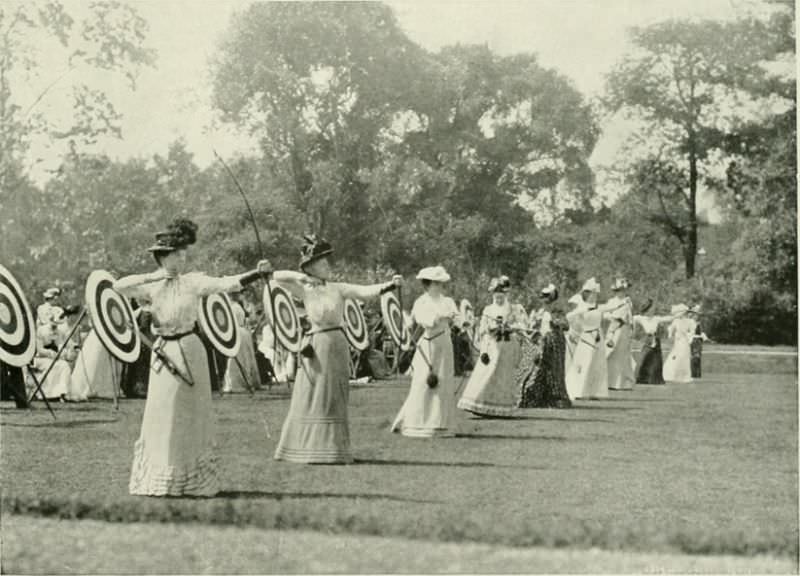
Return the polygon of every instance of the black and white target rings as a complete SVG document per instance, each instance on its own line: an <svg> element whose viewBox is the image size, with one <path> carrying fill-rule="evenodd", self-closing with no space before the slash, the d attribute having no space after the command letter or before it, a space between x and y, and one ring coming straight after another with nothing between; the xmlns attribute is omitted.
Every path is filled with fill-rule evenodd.
<svg viewBox="0 0 800 576"><path fill-rule="evenodd" d="M411 337L403 318L403 312L400 305L398 297L392 292L386 292L381 297L381 308L383 320L393 341L401 350L406 351L411 349Z"/></svg>
<svg viewBox="0 0 800 576"><path fill-rule="evenodd" d="M36 344L34 319L27 301L18 283L11 273L4 266L0 265L0 360L12 366L19 367L26 366L32 359L35 353Z"/></svg>
<svg viewBox="0 0 800 576"><path fill-rule="evenodd" d="M99 338L109 352L120 361L127 363L132 363L139 357L141 346L141 339L134 320L133 311L128 300L113 289L114 277L105 270L96 270L91 273L87 280L85 290L85 298L94 328Z"/></svg>
<svg viewBox="0 0 800 576"><path fill-rule="evenodd" d="M264 309L274 327L278 342L283 348L292 353L300 352L302 345L302 330L296 309L292 300L292 296L287 290L273 282L270 282L268 291L266 285L263 293ZM272 302L270 305L269 296L271 292ZM276 318L272 318L273 308Z"/></svg>
<svg viewBox="0 0 800 576"><path fill-rule="evenodd" d="M362 311L357 302L348 298L344 300L344 308L343 315L345 335L351 347L358 351L364 351L368 349L370 345L369 335L365 319Z"/></svg>
<svg viewBox="0 0 800 576"><path fill-rule="evenodd" d="M198 315L199 323L201 328L215 349L224 356L231 358L237 356L241 343L240 331L234 316L231 301L227 294L217 293L202 298L199 304Z"/></svg>

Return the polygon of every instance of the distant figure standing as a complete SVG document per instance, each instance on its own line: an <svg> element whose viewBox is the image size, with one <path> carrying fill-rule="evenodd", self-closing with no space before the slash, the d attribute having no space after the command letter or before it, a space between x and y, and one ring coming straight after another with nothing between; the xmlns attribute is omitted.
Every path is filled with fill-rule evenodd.
<svg viewBox="0 0 800 576"><path fill-rule="evenodd" d="M664 385L663 373L663 362L660 335L662 324L672 320L673 316L647 316L641 314L633 316L634 323L642 327L645 336L636 369L636 382L640 384Z"/></svg>
<svg viewBox="0 0 800 576"><path fill-rule="evenodd" d="M245 310L240 301L240 296L233 294L232 309L235 321L239 327L240 337L240 346L237 356L228 360L228 366L224 377L223 392L228 393L235 391L252 390L261 388L259 372L254 349L253 338L247 323Z"/></svg>
<svg viewBox="0 0 800 576"><path fill-rule="evenodd" d="M663 368L663 377L666 382L687 383L692 381L690 362L691 355L690 348L690 342L695 330L695 323L687 315L689 309L684 303L672 307L671 314L674 318L668 329L668 335L673 341L673 346Z"/></svg>
<svg viewBox="0 0 800 576"><path fill-rule="evenodd" d="M615 295L607 304L610 308L608 315L610 322L606 339L606 351L608 370L608 388L616 390L632 390L634 386L634 376L633 361L631 349L633 318L632 303L627 294L627 290L630 286L626 278L616 278L611 288Z"/></svg>
<svg viewBox="0 0 800 576"><path fill-rule="evenodd" d="M691 339L690 349L691 351L691 374L692 378L702 378L702 354L704 342L709 340L706 334L702 331L699 319L700 311L700 305L695 305L688 311L689 319L694 322L694 332Z"/></svg>

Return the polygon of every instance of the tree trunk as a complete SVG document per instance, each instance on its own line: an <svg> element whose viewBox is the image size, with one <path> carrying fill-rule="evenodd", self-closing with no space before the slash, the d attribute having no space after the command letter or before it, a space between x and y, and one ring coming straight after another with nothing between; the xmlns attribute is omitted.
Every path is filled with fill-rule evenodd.
<svg viewBox="0 0 800 576"><path fill-rule="evenodd" d="M697 249L697 222L696 203L698 178L696 144L694 132L690 132L689 137L689 190L688 207L689 215L688 224L688 229L684 246L685 267L686 279L694 278Z"/></svg>

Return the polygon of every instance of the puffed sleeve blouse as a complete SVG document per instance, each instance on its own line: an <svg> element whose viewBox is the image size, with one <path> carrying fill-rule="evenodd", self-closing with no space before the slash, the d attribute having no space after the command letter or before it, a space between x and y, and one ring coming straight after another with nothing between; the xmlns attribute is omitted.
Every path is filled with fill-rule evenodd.
<svg viewBox="0 0 800 576"><path fill-rule="evenodd" d="M242 288L238 276L213 277L194 272L155 281L148 281L149 274L134 275L119 279L114 284L114 289L124 295L147 303L153 318L153 333L162 336L169 336L189 332L194 328L197 321L197 312L199 299L210 294L235 291Z"/></svg>
<svg viewBox="0 0 800 576"><path fill-rule="evenodd" d="M429 338L435 336L444 331L449 330L450 318L459 314L458 309L455 303L451 298L443 296L433 298L429 294L425 293L416 300L413 306L411 314L414 322L425 330L425 336Z"/></svg>

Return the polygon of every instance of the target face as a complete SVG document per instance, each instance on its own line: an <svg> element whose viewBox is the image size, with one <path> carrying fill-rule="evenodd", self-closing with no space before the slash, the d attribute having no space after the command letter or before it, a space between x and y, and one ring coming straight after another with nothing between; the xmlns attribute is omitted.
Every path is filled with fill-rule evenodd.
<svg viewBox="0 0 800 576"><path fill-rule="evenodd" d="M289 352L297 353L301 350L302 332L297 312L292 300L291 294L283 288L271 281L268 290L265 285L263 296L265 314L270 318L270 322L274 326L278 342ZM276 319L272 320L272 310L274 306ZM271 305L269 299L270 291L272 298Z"/></svg>
<svg viewBox="0 0 800 576"><path fill-rule="evenodd" d="M18 283L11 273L0 264L0 360L12 366L23 367L30 363L35 353L36 344L35 335L35 323L28 303Z"/></svg>
<svg viewBox="0 0 800 576"><path fill-rule="evenodd" d="M219 293L203 297L199 304L198 316L200 327L216 350L226 357L235 357L238 353L241 342L239 327L236 323L230 299L227 294Z"/></svg>
<svg viewBox="0 0 800 576"><path fill-rule="evenodd" d="M411 346L411 337L403 318L403 313L397 296L392 292L387 292L381 296L381 307L383 319L387 327L392 340L404 351L410 350Z"/></svg>
<svg viewBox="0 0 800 576"><path fill-rule="evenodd" d="M122 362L133 363L140 355L141 341L130 304L127 299L113 289L114 276L103 270L97 270L92 272L87 280L85 291L85 298L94 327L101 341L109 352Z"/></svg>
<svg viewBox="0 0 800 576"><path fill-rule="evenodd" d="M344 321L345 335L351 347L359 351L363 351L369 348L370 344L368 331L363 313L359 305L353 299L344 299Z"/></svg>

